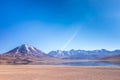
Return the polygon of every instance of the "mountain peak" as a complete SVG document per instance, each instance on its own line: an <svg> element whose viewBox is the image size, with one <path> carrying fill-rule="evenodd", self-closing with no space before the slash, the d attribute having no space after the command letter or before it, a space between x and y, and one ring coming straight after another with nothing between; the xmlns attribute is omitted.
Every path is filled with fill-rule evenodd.
<svg viewBox="0 0 120 80"><path fill-rule="evenodd" d="M46 54L40 50L32 46L25 44L22 45L17 47L6 53L3 53L8 56L14 57L18 56L16 57L31 57L29 56L33 57L37 57L46 56Z"/></svg>
<svg viewBox="0 0 120 80"><path fill-rule="evenodd" d="M26 52L30 52L28 51L33 50L35 51L36 49L32 46L25 44L24 44L20 46L19 49L26 50Z"/></svg>
<svg viewBox="0 0 120 80"><path fill-rule="evenodd" d="M0 55L0 60L4 61L9 64L28 64L33 62L37 63L38 62L39 64L39 61L43 61L43 60L47 62L48 62L47 59L51 60L54 58L52 57L51 57L40 50L34 47L29 45L24 44L22 45L17 47L13 49L12 50Z"/></svg>
<svg viewBox="0 0 120 80"><path fill-rule="evenodd" d="M24 44L19 47L29 48L33 48L33 46L26 44Z"/></svg>
<svg viewBox="0 0 120 80"><path fill-rule="evenodd" d="M22 44L21 47L32 47L30 45L26 44Z"/></svg>

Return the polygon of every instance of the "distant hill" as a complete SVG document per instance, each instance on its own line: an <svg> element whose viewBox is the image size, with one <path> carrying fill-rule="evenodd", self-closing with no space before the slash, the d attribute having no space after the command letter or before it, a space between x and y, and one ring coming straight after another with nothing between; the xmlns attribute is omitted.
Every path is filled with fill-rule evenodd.
<svg viewBox="0 0 120 80"><path fill-rule="evenodd" d="M20 45L22 46L17 47L14 49L10 51L0 55L0 63L3 64L29 64L34 63L32 64L37 63L39 64L41 63L42 64L41 60L42 62L43 60L43 63L47 62L48 63L50 61L56 59L48 55L36 48L32 46L27 45L23 44L25 45ZM41 62L39 63L39 60Z"/></svg>
<svg viewBox="0 0 120 80"><path fill-rule="evenodd" d="M86 50L77 50L63 51L59 50L55 51L52 51L48 53L49 55L57 58L68 59L91 59L89 60L94 59L99 59L112 56L119 55L120 55L120 50L110 51L103 49L99 50L90 50L92 51Z"/></svg>
<svg viewBox="0 0 120 80"><path fill-rule="evenodd" d="M118 62L120 62L120 55L114 55L116 56L112 56L103 58L103 60L110 61L115 62L113 61Z"/></svg>

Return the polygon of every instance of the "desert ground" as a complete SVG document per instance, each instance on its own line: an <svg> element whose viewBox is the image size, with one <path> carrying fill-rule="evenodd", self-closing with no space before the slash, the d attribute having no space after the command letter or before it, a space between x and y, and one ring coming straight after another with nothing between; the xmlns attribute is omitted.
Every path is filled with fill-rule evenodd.
<svg viewBox="0 0 120 80"><path fill-rule="evenodd" d="M108 67L110 68L104 67L80 67L64 66L53 66L41 65L43 66L39 65L0 65L0 80L120 80L120 68L112 68Z"/></svg>

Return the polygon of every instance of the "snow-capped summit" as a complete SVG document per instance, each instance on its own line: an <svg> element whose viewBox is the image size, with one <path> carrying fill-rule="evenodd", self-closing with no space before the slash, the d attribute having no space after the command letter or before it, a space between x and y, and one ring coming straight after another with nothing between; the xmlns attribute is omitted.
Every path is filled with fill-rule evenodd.
<svg viewBox="0 0 120 80"><path fill-rule="evenodd" d="M38 49L34 47L29 45L24 44L20 46L19 46L8 52L3 54L4 56L15 57L23 57L21 58L26 57L39 57L46 56L46 54Z"/></svg>
<svg viewBox="0 0 120 80"><path fill-rule="evenodd" d="M17 52L19 52L25 54L29 54L34 52L35 53L41 53L41 51L32 46L24 44L20 46L19 46L17 50Z"/></svg>
<svg viewBox="0 0 120 80"><path fill-rule="evenodd" d="M0 54L0 63L11 64L45 64L50 63L50 62L55 60L56 59L52 57L47 54L46 54L40 50L34 47L29 45L24 44L22 45L17 47L13 49L12 50L2 54Z"/></svg>

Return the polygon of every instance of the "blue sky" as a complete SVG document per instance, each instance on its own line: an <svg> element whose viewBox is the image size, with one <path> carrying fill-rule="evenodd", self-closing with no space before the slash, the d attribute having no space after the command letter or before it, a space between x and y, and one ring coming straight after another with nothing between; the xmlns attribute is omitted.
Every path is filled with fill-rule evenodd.
<svg viewBox="0 0 120 80"><path fill-rule="evenodd" d="M32 45L45 52L48 52L52 50L60 50L81 49L89 50L100 49L107 49L109 50L120 49L120 0L0 0L0 53L3 53L12 49L13 48L22 44L27 44Z"/></svg>

